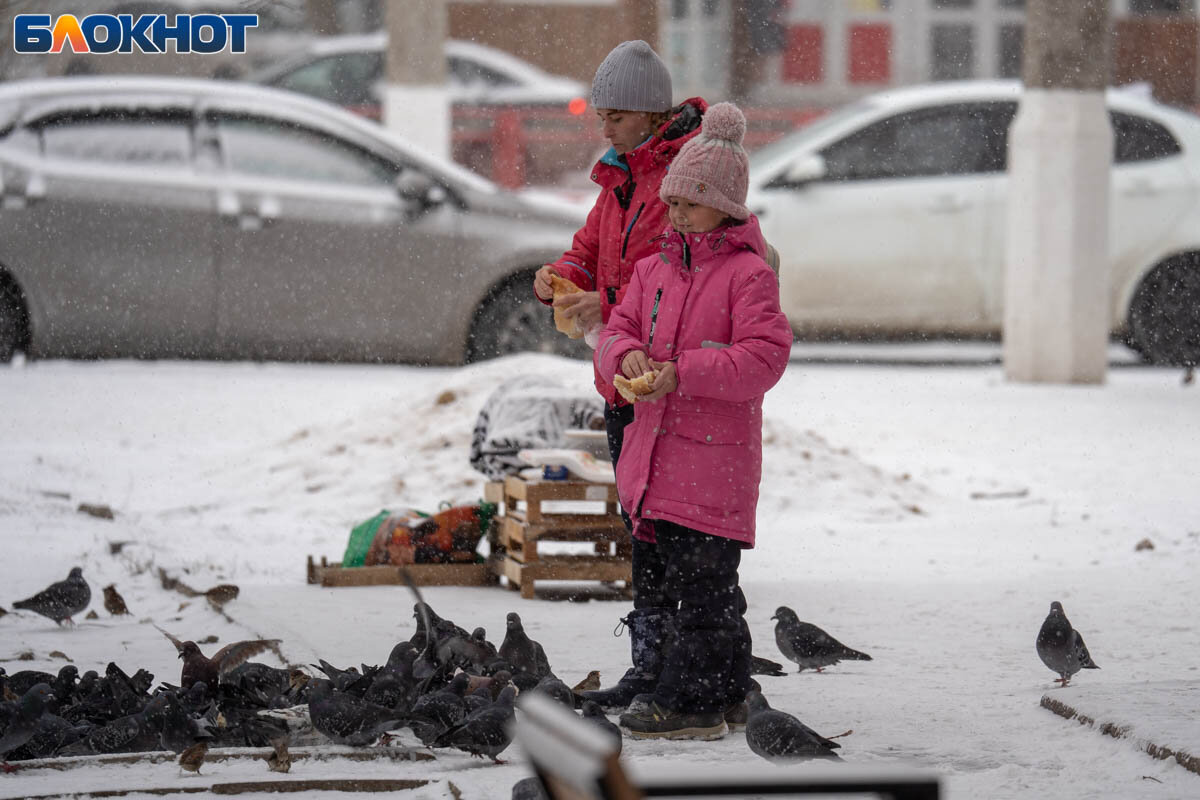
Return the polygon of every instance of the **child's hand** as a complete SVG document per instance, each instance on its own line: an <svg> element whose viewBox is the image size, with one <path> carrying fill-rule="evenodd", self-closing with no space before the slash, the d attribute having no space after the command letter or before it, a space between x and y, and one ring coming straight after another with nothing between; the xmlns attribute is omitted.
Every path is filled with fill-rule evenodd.
<svg viewBox="0 0 1200 800"><path fill-rule="evenodd" d="M558 275L557 271L550 265L545 265L536 272L533 286L535 293L540 299L548 301L552 299L553 295L553 289L551 281L551 276Z"/></svg>
<svg viewBox="0 0 1200 800"><path fill-rule="evenodd" d="M602 321L602 306L599 292L589 292L585 291L562 295L554 301L553 305L567 318L576 318L580 329L587 330L600 325Z"/></svg>
<svg viewBox="0 0 1200 800"><path fill-rule="evenodd" d="M624 376L632 380L648 372L653 371L646 353L640 350L633 350L626 354L622 360L621 365L621 369Z"/></svg>
<svg viewBox="0 0 1200 800"><path fill-rule="evenodd" d="M652 391L639 397L639 401L646 402L654 402L673 391L677 388L677 377L674 362L659 362L651 360L649 365L656 372L651 380Z"/></svg>

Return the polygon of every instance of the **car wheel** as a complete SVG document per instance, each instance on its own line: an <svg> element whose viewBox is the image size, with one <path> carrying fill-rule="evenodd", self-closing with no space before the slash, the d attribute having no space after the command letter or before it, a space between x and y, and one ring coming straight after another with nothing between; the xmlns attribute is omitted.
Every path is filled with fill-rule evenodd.
<svg viewBox="0 0 1200 800"><path fill-rule="evenodd" d="M19 294L11 285L0 282L0 364L7 363L11 361L16 351L22 347L24 342L25 318L24 310Z"/></svg>
<svg viewBox="0 0 1200 800"><path fill-rule="evenodd" d="M1200 255L1189 254L1166 261L1152 269L1143 279L1136 291L1129 311L1129 326L1132 342L1146 360L1158 364L1184 366L1200 365Z"/></svg>
<svg viewBox="0 0 1200 800"><path fill-rule="evenodd" d="M571 340L556 330L554 325L552 311L536 299L532 289L532 273L516 278L492 291L477 311L468 343L467 361L473 362L521 352L538 352L556 354L574 358L591 359L591 349L581 340Z"/></svg>

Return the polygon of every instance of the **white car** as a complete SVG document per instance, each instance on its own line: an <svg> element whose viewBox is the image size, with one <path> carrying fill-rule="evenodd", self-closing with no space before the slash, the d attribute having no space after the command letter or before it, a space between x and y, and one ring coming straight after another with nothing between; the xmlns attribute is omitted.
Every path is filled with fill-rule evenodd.
<svg viewBox="0 0 1200 800"><path fill-rule="evenodd" d="M362 35L330 37L313 40L301 55L248 77L250 81L311 95L343 106L350 110L373 119L380 119L380 101L377 87L383 76L384 52L387 46L386 32ZM529 105L558 107L580 113L586 108L587 87L577 81L548 73L506 52L477 43L459 40L446 40L444 47L448 88L451 101L456 104Z"/></svg>
<svg viewBox="0 0 1200 800"><path fill-rule="evenodd" d="M767 239L781 252L781 301L795 331L801 337L881 337L947 335L997 336L1002 328L1008 132L1022 89L1017 82L984 81L934 84L883 92L840 109L752 155L749 207L759 216ZM1148 359L1160 363L1197 364L1200 354L1200 118L1127 90L1108 90L1107 99L1115 140L1110 207L1110 313L1112 334L1122 336Z"/></svg>

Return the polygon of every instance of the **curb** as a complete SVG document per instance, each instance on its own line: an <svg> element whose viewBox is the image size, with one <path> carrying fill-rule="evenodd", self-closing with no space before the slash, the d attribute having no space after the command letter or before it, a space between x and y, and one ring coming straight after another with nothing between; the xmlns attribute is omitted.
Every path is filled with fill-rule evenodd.
<svg viewBox="0 0 1200 800"><path fill-rule="evenodd" d="M1042 695L1040 702L1040 706L1068 720L1075 720L1080 724L1091 728L1098 729L1100 733L1119 739L1131 739L1138 749L1159 760L1173 759L1184 768L1196 774L1200 774L1200 758L1185 751L1167 747L1152 741L1131 735L1129 726L1109 721L1099 721L1048 695Z"/></svg>

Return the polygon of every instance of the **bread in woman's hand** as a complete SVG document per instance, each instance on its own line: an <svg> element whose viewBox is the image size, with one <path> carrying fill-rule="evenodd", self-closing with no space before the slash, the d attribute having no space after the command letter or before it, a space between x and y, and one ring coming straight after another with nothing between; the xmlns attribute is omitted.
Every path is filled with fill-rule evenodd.
<svg viewBox="0 0 1200 800"><path fill-rule="evenodd" d="M653 391L651 381L656 373L651 372L643 374L631 380L620 374L614 375L613 384L620 395L629 403L636 403L640 397Z"/></svg>
<svg viewBox="0 0 1200 800"><path fill-rule="evenodd" d="M566 317L560 308L554 307L554 316L556 329L573 339L581 338L585 333L579 325L576 317ZM571 281L555 274L551 274L550 279L553 290L553 296L555 300L564 295L578 293L583 291Z"/></svg>

